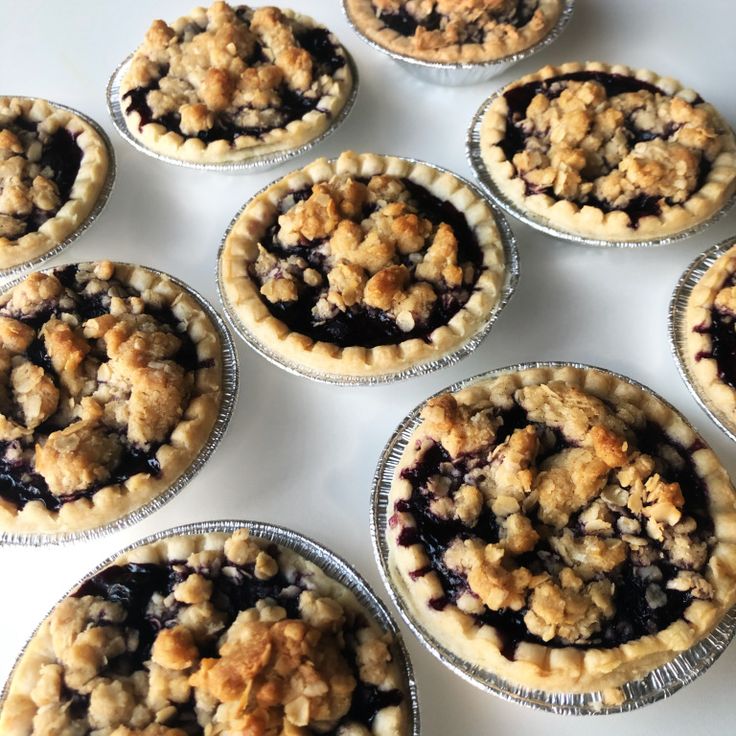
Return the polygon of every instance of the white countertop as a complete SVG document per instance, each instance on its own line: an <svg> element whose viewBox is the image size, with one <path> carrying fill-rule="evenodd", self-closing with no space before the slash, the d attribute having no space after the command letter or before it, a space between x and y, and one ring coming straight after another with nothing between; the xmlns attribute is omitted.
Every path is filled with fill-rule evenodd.
<svg viewBox="0 0 736 736"><path fill-rule="evenodd" d="M398 384L373 388L338 388L312 383L275 368L238 340L241 368L241 395L226 438L205 468L172 502L137 525L97 541L58 548L0 548L0 681L4 680L26 638L56 600L100 560L138 538L181 523L220 518L252 519L277 523L308 534L351 561L388 603L372 554L368 522L370 483L381 449L403 416L426 396L459 379L520 361L563 360L590 363L621 372L651 387L683 411L734 474L736 470L734 446L702 412L679 378L667 341L667 307L676 280L695 255L736 232L736 210L700 235L660 250L601 250L558 242L512 220L522 256L520 288L487 339L471 356L446 370ZM116 149L119 173L110 201L96 224L62 255L57 262L105 258L140 262L175 274L215 302L215 256L224 229L245 200L272 179L308 162L306 156L269 173L241 176L197 172L161 164L126 146L113 130L105 105L105 85L114 68L139 42L154 15L170 20L190 10L190 0L121 3L115 0L68 0L64 2L0 0L0 93L41 96L76 108L95 118L109 132ZM665 0L580 0L573 21L558 42L489 83L467 88L441 88L419 82L357 38L342 17L338 0L288 0L291 7L316 17L336 32L360 67L361 87L355 109L343 127L315 150L316 155L334 156L345 149L391 153L428 160L471 178L464 147L466 128L476 108L492 90L547 63L594 59L646 67L681 80L715 105L731 123L736 123L734 29L736 6L728 0L693 2ZM553 716L502 701L463 682L432 657L402 625L417 674L424 735L453 736L475 732L535 736L550 732L648 735L655 733L689 736L734 733L732 684L736 674L736 647L732 646L704 676L671 698L633 713L595 719Z"/></svg>

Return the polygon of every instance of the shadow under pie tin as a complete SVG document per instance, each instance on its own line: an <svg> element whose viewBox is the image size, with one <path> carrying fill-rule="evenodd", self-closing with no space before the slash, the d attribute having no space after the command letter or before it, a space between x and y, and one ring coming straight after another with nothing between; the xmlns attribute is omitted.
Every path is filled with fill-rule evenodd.
<svg viewBox="0 0 736 736"><path fill-rule="evenodd" d="M504 275L498 300L491 310L485 323L465 342L455 349L434 360L424 362L393 373L371 376L352 376L320 372L279 355L255 335L242 321L225 295L222 270L222 258L227 239L241 215L251 202L265 192L276 182L272 182L254 194L240 209L232 219L221 241L217 257L217 271L216 276L218 293L225 315L233 330L246 344L271 363L290 373L322 383L344 386L362 386L386 384L430 373L456 363L474 351L487 336L501 312L508 304L516 289L520 275L520 260L515 237L503 214L484 196L480 190L465 178L448 169L411 158L399 157L406 162L425 165L441 173L450 175L484 200L491 210L500 235L504 258Z"/></svg>
<svg viewBox="0 0 736 736"><path fill-rule="evenodd" d="M344 48L346 58L352 75L352 87L343 107L330 121L328 127L312 139L292 149L274 151L251 157L243 161L233 161L220 163L194 162L182 160L153 151L136 138L129 130L123 113L120 87L129 68L133 54L126 57L113 73L106 88L107 106L115 129L125 141L139 151L153 158L168 164L198 170L228 173L250 173L270 170L279 166L289 160L304 154L320 143L336 130L347 118L351 112L358 94L359 82L358 68L350 53Z"/></svg>
<svg viewBox="0 0 736 736"><path fill-rule="evenodd" d="M579 363L555 362L530 362L500 368L454 383L429 397L411 411L399 425L382 452L372 481L370 529L375 558L382 578L392 600L408 627L440 662L469 683L504 700L521 704L534 709L562 715L603 715L628 712L669 697L704 673L726 649L736 633L736 609L731 607L707 636L665 664L649 672L644 678L627 682L618 687L624 699L610 701L605 691L577 693L547 691L524 687L496 675L492 672L457 655L444 645L415 618L394 581L389 560L389 547L386 536L390 515L388 507L393 479L412 434L420 423L420 412L430 399L445 393L454 393L480 382L484 382L511 373L533 369L570 367L574 369L591 370L625 383L650 395L670 410L699 438L693 427L675 408L646 386L615 372Z"/></svg>
<svg viewBox="0 0 736 736"><path fill-rule="evenodd" d="M646 240L616 240L589 238L554 227L544 218L527 211L509 198L497 185L490 174L481 154L481 129L486 112L490 105L505 91L501 89L491 95L478 109L472 119L466 138L466 157L482 188L494 202L506 212L523 223L535 229L558 239L578 244L600 247L623 248L640 248L667 245L690 237L704 230L725 215L736 202L735 191L716 212L706 219L682 231L658 238Z"/></svg>
<svg viewBox="0 0 736 736"><path fill-rule="evenodd" d="M698 388L698 382L691 369L686 358L688 350L688 334L687 309L690 296L695 287L718 259L734 246L736 238L732 236L701 254L691 263L678 281L669 305L669 338L671 351L676 363L679 373L692 396L711 419L731 440L736 441L736 422L733 417L729 417L714 401Z"/></svg>
<svg viewBox="0 0 736 736"><path fill-rule="evenodd" d="M559 17L548 33L536 43L524 50L489 61L479 62L431 62L393 51L367 36L355 21L347 7L347 0L342 0L343 13L352 29L365 43L394 60L397 64L416 77L428 83L449 86L463 86L483 83L500 75L515 64L538 52L557 40L570 21L574 10L575 0L563 0L563 6Z"/></svg>
<svg viewBox="0 0 736 736"><path fill-rule="evenodd" d="M391 651L404 678L405 692L409 700L406 712L409 723L406 736L420 736L420 714L416 683L410 658L397 626L387 609L367 583L348 562L308 537L286 528L271 524L252 521L221 520L186 524L156 533L129 545L103 561L81 579L59 600L43 619L44 621L58 605L75 591L85 582L110 565L122 555L143 546L176 536L195 536L210 533L232 533L239 529L247 529L252 537L288 548L318 567L329 577L347 588L370 614L381 630L393 637ZM40 627L41 621L25 644L14 664L0 695L0 713L5 704L13 677L28 646Z"/></svg>
<svg viewBox="0 0 736 736"><path fill-rule="evenodd" d="M174 498L201 470L221 441L228 427L237 399L239 388L238 361L233 339L224 320L203 296L181 280L158 269L113 261L114 265L132 266L143 269L159 277L164 277L194 298L215 329L221 344L223 365L221 384L221 402L216 418L206 442L182 474L165 490L141 506L113 521L91 529L59 533L45 532L9 532L0 530L0 545L20 545L37 547L95 539L130 526L156 511ZM26 275L2 286L2 295L19 284L26 278ZM41 271L52 274L54 269L78 264L66 263Z"/></svg>
<svg viewBox="0 0 736 736"><path fill-rule="evenodd" d="M108 164L105 179L95 202L88 215L83 219L75 230L62 241L53 246L49 251L27 261L4 269L0 269L0 280L10 278L34 268L59 255L88 229L102 212L108 200L114 185L116 174L116 159L113 145L108 135L96 121L86 115L71 107L47 100L48 106L71 112L93 128L104 144L108 159ZM39 98L7 95L22 100L34 100Z"/></svg>

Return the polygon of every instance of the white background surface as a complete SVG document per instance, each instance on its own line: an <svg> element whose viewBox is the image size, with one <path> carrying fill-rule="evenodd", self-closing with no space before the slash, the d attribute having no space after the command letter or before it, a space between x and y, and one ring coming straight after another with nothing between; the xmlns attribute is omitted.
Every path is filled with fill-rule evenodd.
<svg viewBox="0 0 736 736"><path fill-rule="evenodd" d="M564 360L587 362L622 372L652 387L686 413L734 474L734 445L707 419L682 384L669 351L666 331L668 302L677 278L696 254L736 232L736 210L703 234L671 247L634 251L599 250L557 242L512 220L520 245L522 270L518 291L488 338L473 355L449 369L391 386L355 389L316 385L273 367L238 341L241 365L241 396L227 436L205 469L174 501L136 526L94 542L59 548L0 548L0 681L4 680L25 640L55 601L100 560L140 537L181 523L220 518L246 518L282 524L312 536L355 564L386 602L368 539L369 486L379 453L400 419L426 396L459 379L519 361ZM0 94L36 95L73 106L97 119L110 134L119 160L117 181L108 205L97 222L57 262L101 258L135 261L169 271L216 302L215 258L220 238L234 213L257 189L291 169L291 164L261 175L233 176L194 172L161 164L131 149L114 132L105 108L104 89L112 70L140 41L153 16L172 20L190 10L190 0L121 2L116 0L0 0ZM343 20L337 0L289 0L289 5L326 23L353 53L360 67L361 87L356 106L347 123L315 151L329 157L349 148L422 158L471 177L464 150L465 130L474 111L490 91L546 63L593 59L642 66L679 78L715 105L732 124L736 121L734 27L736 8L730 0L582 0L568 29L557 43L483 86L454 89L422 84L360 41ZM407 641L416 670L425 736L477 733L540 735L550 732L584 734L735 734L732 687L736 672L736 647L731 647L708 673L672 698L631 714L594 719L556 716L536 712L477 691L442 666L407 632Z"/></svg>

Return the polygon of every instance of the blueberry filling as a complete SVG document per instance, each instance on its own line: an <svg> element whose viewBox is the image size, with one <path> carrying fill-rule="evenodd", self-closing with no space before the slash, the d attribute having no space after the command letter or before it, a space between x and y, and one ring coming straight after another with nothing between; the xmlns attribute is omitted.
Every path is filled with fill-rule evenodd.
<svg viewBox="0 0 736 736"><path fill-rule="evenodd" d="M431 607L440 611L470 590L464 575L448 568L443 555L455 540L479 539L486 544L498 543L500 536L497 520L486 503L472 528L459 520L439 518L430 508L432 494L428 487L430 477L441 476L450 480L450 495L468 480L468 472L484 465L490 450L502 443L514 430L533 425L541 442L536 464L566 448L576 446L556 431L529 421L523 408L516 403L511 410L500 412L503 423L492 446L481 453L453 459L440 444L434 443L424 449L415 464L403 470L400 476L412 485L411 497L395 502L394 513L410 513L416 526L401 528L396 542L401 546L421 545L429 559L428 566L409 573L414 579L435 571L442 586L443 596L429 601ZM552 647L573 646L580 649L616 647L627 642L662 630L680 618L693 599L690 593L667 588L665 584L680 572L665 556L661 543L653 542L661 556L656 563L662 574L660 585L667 601L652 608L647 601L647 579L635 562L629 558L608 576L615 587L614 599L615 615L603 622L601 630L582 643L572 644L556 639L544 641L529 631L524 621L527 608L517 611L502 607L499 611L485 607L482 614L472 614L478 624L486 624L495 628L502 640L502 654L513 661L517 646L524 641ZM660 472L667 482L680 484L685 500L683 514L694 518L698 524L692 540L712 545L713 521L707 509L707 488L695 469L692 454L703 446L698 443L686 449L672 439L658 426L650 422L635 434L638 450L655 458ZM543 531L533 550L515 556L515 562L535 575L552 571L566 564L549 544ZM568 527L575 532L583 532L577 513L571 517ZM535 528L542 528L535 510L527 514ZM614 525L614 535L621 535Z"/></svg>
<svg viewBox="0 0 736 736"><path fill-rule="evenodd" d="M711 347L710 351L698 353L695 357L697 361L707 358L713 358L717 363L719 379L736 390L736 319L733 315L721 312L713 307L711 311L710 327L700 326L693 328L696 332L710 335ZM721 288L726 288L736 286L736 276L730 276Z"/></svg>
<svg viewBox="0 0 736 736"><path fill-rule="evenodd" d="M482 268L483 255L476 237L464 216L452 203L439 199L426 189L408 179L401 179L402 184L410 193L412 203L419 217L429 220L435 226L445 222L451 227L458 241L457 263L471 263L474 271L473 284L456 287L434 287L438 296L426 321L418 323L411 331L402 331L392 316L381 310L359 303L326 320L321 320L314 316L313 309L323 292L322 287L306 287L296 301L272 303L265 298L261 299L272 315L288 326L292 331L305 335L315 340L334 344L340 347L358 346L372 348L381 345L394 345L415 337L427 341L432 331L448 322L467 303ZM284 247L278 240L279 223L275 222L259 242L265 250L282 259L297 254L321 275L323 284L327 283L327 277L330 267L323 252L318 249L325 241L304 241L297 249ZM289 200L302 201L311 195L310 187L289 195ZM366 204L361 212L352 219L359 222L375 211L375 206ZM400 262L413 272L415 263L405 255ZM255 273L251 270L250 277L257 281ZM356 179L363 184L367 183L367 179Z"/></svg>

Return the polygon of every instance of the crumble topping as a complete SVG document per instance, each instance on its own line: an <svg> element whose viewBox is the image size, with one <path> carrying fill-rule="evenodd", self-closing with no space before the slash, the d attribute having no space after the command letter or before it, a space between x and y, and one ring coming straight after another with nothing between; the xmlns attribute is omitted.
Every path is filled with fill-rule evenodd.
<svg viewBox="0 0 736 736"><path fill-rule="evenodd" d="M412 485L411 499L398 502L414 521L399 534L399 545L423 544L432 570L438 575L446 597L432 604L436 609L450 603L507 633L514 632L514 640L544 641L555 645L612 646L661 630L678 618L693 598L710 599L714 589L704 574L712 545L712 527L702 490L686 451L648 422L641 410L622 400L612 404L562 380L518 388L510 398L492 396L466 403L447 393L429 400L422 411L416 463L401 472Z"/></svg>
<svg viewBox="0 0 736 736"><path fill-rule="evenodd" d="M28 735L98 733L113 736L178 736L190 733L239 733L257 735L332 733L368 734L378 713L396 735L406 732L399 709L404 697L398 667L392 656L389 638L372 623L354 598L314 571L305 573L293 554L267 542L251 538L246 530L237 530L223 543L207 543L178 561L114 564L93 576L52 612L44 630L49 642L29 702L33 712ZM269 571L259 570L259 558L269 561Z"/></svg>

